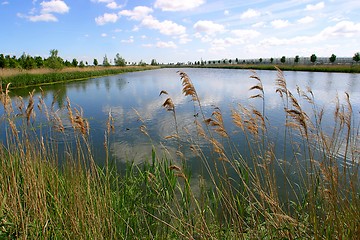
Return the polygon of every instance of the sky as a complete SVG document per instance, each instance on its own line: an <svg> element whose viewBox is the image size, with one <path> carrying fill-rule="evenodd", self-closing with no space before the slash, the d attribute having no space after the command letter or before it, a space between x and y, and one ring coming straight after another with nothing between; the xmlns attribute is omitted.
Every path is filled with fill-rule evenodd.
<svg viewBox="0 0 360 240"><path fill-rule="evenodd" d="M57 49L61 57L70 61L74 58L92 63L95 58L101 63L105 55L112 60L118 52L126 61L135 62L143 61L149 63L154 59L160 63L198 61L203 60L277 58L282 56L291 57L309 57L312 53L319 57L330 57L332 53L339 57L351 57L360 50L360 0L289 0L285 1L267 0L132 0L0 0L0 53L19 56L24 53L34 56L48 57L51 49Z"/></svg>

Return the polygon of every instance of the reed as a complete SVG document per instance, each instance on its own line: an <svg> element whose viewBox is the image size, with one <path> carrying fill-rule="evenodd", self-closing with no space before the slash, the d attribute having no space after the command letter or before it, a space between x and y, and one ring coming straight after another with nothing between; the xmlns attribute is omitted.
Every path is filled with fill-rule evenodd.
<svg viewBox="0 0 360 240"><path fill-rule="evenodd" d="M110 110L104 135L105 161L103 166L99 166L93 158L90 134L91 128L81 108L73 107L69 98L65 107L67 118L60 117L54 106L48 107L41 95L37 100L31 91L27 103L20 98L14 103L9 96L9 84L0 90L3 112L1 123L6 133L6 141L0 145L0 185L0 238L73 239L310 239L356 239L360 232L358 214L360 210L359 185L359 130L358 117L351 107L351 96L345 93L345 100L341 102L339 96L333 114L333 128L330 132L323 126L324 110L315 105L314 96L311 89L298 89L295 94L289 90L281 70L277 69L276 90L283 102L284 112L284 148L280 154L274 150L276 144L268 132L272 127L265 115L265 94L261 79L253 72L250 78L255 83L250 89L252 93L249 101L263 101L260 109L239 105L231 111L232 122L247 141L246 155L238 149L223 120L224 116L220 108L215 107L209 117L203 110L201 98L187 73L179 72L184 97L190 97L199 116L194 115L195 134L178 127L176 115L176 104L165 89L159 94L166 98L162 106L174 117L175 134L165 137L164 141L178 140L177 155L171 160L155 150L155 143L147 130L146 123L139 114L140 130L154 147L145 163L137 165L129 161L125 169L119 170L111 158L110 149L111 135L117 130ZM65 142L63 147L42 135L42 125L37 125L37 117L44 116L51 128L66 139L66 132L71 131L75 138L73 142ZM201 163L204 170L202 175L194 177L187 165L187 147ZM180 141L181 131L186 131L187 140ZM200 139L206 141L206 145L199 145ZM312 112L302 110L309 105ZM290 151L293 155L284 154ZM344 148L345 154L340 153Z"/></svg>

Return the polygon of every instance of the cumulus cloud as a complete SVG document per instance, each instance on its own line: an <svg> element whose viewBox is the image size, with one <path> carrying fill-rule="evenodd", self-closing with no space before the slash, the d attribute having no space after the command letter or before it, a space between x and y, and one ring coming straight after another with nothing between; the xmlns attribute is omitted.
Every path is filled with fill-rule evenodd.
<svg viewBox="0 0 360 240"><path fill-rule="evenodd" d="M159 48L175 48L173 49L177 48L176 44L174 42L170 41L166 42L160 41L158 42L157 42L156 46Z"/></svg>
<svg viewBox="0 0 360 240"><path fill-rule="evenodd" d="M109 2L106 6L107 7L110 9L119 9L125 6L123 5L115 3L117 2L111 1L113 2Z"/></svg>
<svg viewBox="0 0 360 240"><path fill-rule="evenodd" d="M53 14L63 14L68 13L70 8L67 5L64 1L60 0L53 0L49 1L44 1L40 3L41 8L40 10L40 14L35 15L38 9L34 8L30 10L29 15L26 15L18 13L17 16L22 18L26 18L31 21L34 22L44 21L47 22L57 22L58 20L56 16ZM36 2L33 1L33 4L37 3Z"/></svg>
<svg viewBox="0 0 360 240"><path fill-rule="evenodd" d="M259 36L260 36L260 32L256 31L257 30L242 29L238 29L236 30L232 30L231 33L233 34L237 37L244 40L256 38Z"/></svg>
<svg viewBox="0 0 360 240"><path fill-rule="evenodd" d="M96 24L99 25L103 25L107 23L115 23L119 18L120 17L116 14L110 13L106 13L102 16L96 17L95 20Z"/></svg>
<svg viewBox="0 0 360 240"><path fill-rule="evenodd" d="M282 28L283 28L287 27L291 25L289 21L288 20L276 19L275 21L274 19L271 23L272 26L277 29Z"/></svg>
<svg viewBox="0 0 360 240"><path fill-rule="evenodd" d="M304 17L298 20L297 22L301 24L306 24L310 23L314 21L314 18L309 16L305 16L307 17Z"/></svg>
<svg viewBox="0 0 360 240"><path fill-rule="evenodd" d="M320 34L321 36L326 37L352 37L356 35L360 35L360 23L356 23L349 21L341 21L334 26L328 27L323 30Z"/></svg>
<svg viewBox="0 0 360 240"><path fill-rule="evenodd" d="M325 3L324 2L320 2L316 4L310 4L306 5L306 6L305 10L309 11L313 11L323 9L325 7Z"/></svg>
<svg viewBox="0 0 360 240"><path fill-rule="evenodd" d="M162 21L160 21L149 15L150 16L145 17L141 22L141 25L149 28L152 29L158 30L161 33L165 35L182 35L186 33L186 28L183 26L168 20Z"/></svg>
<svg viewBox="0 0 360 240"><path fill-rule="evenodd" d="M41 12L42 14L51 13L58 13L63 14L69 12L69 8L66 4L66 3L60 0L52 0L48 2L44 2L46 1L40 3L41 7L42 7Z"/></svg>
<svg viewBox="0 0 360 240"><path fill-rule="evenodd" d="M262 14L258 11L253 9L248 9L248 10L242 13L240 17L242 19L247 19L257 17L261 15Z"/></svg>
<svg viewBox="0 0 360 240"><path fill-rule="evenodd" d="M200 6L201 5L205 3L205 0L170 0L172 1L166 0L156 0L154 7L159 8L163 11L181 11L190 10Z"/></svg>
<svg viewBox="0 0 360 240"><path fill-rule="evenodd" d="M130 18L132 20L137 20L139 21L143 19L149 15L149 14L154 11L150 8L145 6L138 6L131 10L123 10L118 13L121 15L126 16Z"/></svg>
<svg viewBox="0 0 360 240"><path fill-rule="evenodd" d="M197 32L203 32L206 34L207 34L211 35L216 33L225 31L225 29L223 25L212 22L213 21L201 20L203 21L199 21L194 24L193 27Z"/></svg>
<svg viewBox="0 0 360 240"><path fill-rule="evenodd" d="M127 39L121 40L121 43L133 43L134 41L134 37L132 36L131 35L129 39Z"/></svg>

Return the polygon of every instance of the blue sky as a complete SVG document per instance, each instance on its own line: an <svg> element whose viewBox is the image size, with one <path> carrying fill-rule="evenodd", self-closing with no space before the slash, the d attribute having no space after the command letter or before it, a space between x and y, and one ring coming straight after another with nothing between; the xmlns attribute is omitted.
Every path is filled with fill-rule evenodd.
<svg viewBox="0 0 360 240"><path fill-rule="evenodd" d="M264 0L225 0L221 1L207 0L70 0L0 0L0 20L1 24L0 53L19 56L24 52L33 56L48 57L50 49L57 49L61 57L70 60L74 58L92 63L95 57L101 62L106 54L112 60L118 52L127 61L139 62L141 60L150 63L152 58L161 63L221 59L234 59L282 57L309 56L314 53L318 56L328 57L333 53L339 57L351 57L360 50L360 0L290 0L286 1Z"/></svg>

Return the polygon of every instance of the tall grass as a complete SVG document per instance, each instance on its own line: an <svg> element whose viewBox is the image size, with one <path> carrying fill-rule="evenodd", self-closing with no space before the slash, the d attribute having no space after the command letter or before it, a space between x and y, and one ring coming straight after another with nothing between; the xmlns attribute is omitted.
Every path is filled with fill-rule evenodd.
<svg viewBox="0 0 360 240"><path fill-rule="evenodd" d="M76 68L68 68L61 70L56 71L47 69L39 69L23 71L15 70L3 70L0 73L0 82L3 88L9 83L11 83L11 88L17 88L33 86L37 85L50 84L58 82L74 81L75 80L86 79L94 77L101 76L123 73L127 72L142 71L156 68L152 66L130 66L128 67L98 67Z"/></svg>
<svg viewBox="0 0 360 240"><path fill-rule="evenodd" d="M193 119L198 134L189 136L185 141L180 141L181 132L187 129L179 129L176 116L176 104L164 89L160 95L166 96L163 106L174 118L175 134L166 137L169 141L175 139L178 143L177 159L167 159L153 149L145 163L139 166L129 162L122 175L110 158L111 136L115 130L111 113L104 134L105 166L98 166L92 156L92 147L89 138L90 127L81 109L72 107L69 98L66 107L68 119L60 119L55 108L46 105L42 98L36 99L31 92L27 103L20 100L13 104L8 88L1 89L1 100L4 110L2 124L6 132L6 142L0 146L0 197L0 238L73 239L299 239L356 239L360 232L359 214L360 210L359 181L359 126L357 113L353 112L349 95L345 94L345 101L341 103L339 97L333 113L333 127L330 133L323 125L324 111L316 106L311 88L293 93L289 90L282 72L278 68L277 91L284 104L284 155L275 153L275 144L269 136L271 126L266 117L266 103L262 81L254 72L251 78L254 82L252 99L262 101L260 110L241 105L232 110L231 119L248 143L247 155L242 155L225 126L221 109L215 108L210 116L206 115L196 88L188 75L179 71L184 96L191 98L199 115ZM66 143L62 149L53 141L43 136L37 127L34 109L36 105L54 130L65 134L65 130L74 131L75 143ZM190 148L205 170L204 175L194 178L188 166L186 148ZM139 131L152 142L146 125L143 121ZM313 112L304 112L304 105L310 105ZM291 175L294 170L298 179L295 183ZM200 139L206 141L208 145L199 145ZM59 157L62 153L65 157L61 165ZM282 174L274 174L279 169ZM286 154L290 149L291 157Z"/></svg>

